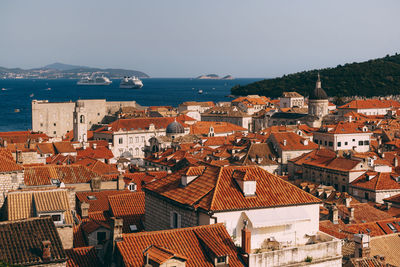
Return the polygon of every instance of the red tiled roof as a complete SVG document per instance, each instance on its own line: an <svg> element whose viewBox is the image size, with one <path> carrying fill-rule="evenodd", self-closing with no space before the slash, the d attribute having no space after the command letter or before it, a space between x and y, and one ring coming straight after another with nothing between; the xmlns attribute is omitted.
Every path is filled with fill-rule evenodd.
<svg viewBox="0 0 400 267"><path fill-rule="evenodd" d="M10 132L0 132L0 139L5 140L9 143L25 143L29 140L34 141L39 141L39 139L42 139L42 141L47 141L49 138L46 134L42 133L36 133L29 131L14 131Z"/></svg>
<svg viewBox="0 0 400 267"><path fill-rule="evenodd" d="M122 194L110 196L108 197L111 211L114 217L123 218L123 232L127 233L131 232L130 229L130 225L136 225L138 230L139 231L143 230L143 226L142 221L144 216L145 210L145 196L144 192L134 192L130 193Z"/></svg>
<svg viewBox="0 0 400 267"><path fill-rule="evenodd" d="M97 267L102 265L98 260L95 248L92 246L88 247L86 247L74 248L65 250L66 253L69 259L68 260L66 264L67 267Z"/></svg>
<svg viewBox="0 0 400 267"><path fill-rule="evenodd" d="M199 121L194 124L190 126L190 134L201 135L208 135L211 126L213 129L215 134L228 133L238 131L248 131L247 129L237 125L231 123L225 122L202 121L201 121Z"/></svg>
<svg viewBox="0 0 400 267"><path fill-rule="evenodd" d="M178 122L184 125L186 121L195 121L194 119L186 115L180 115L176 117L156 117L142 118L124 119L120 119L116 121L109 124L108 127L111 127L111 130L107 130L106 126L95 131L97 132L101 132L104 130L108 131L112 131L112 132L121 130L126 131L142 129L142 130L149 129L150 124L154 125L156 129L165 129L168 125L176 120Z"/></svg>
<svg viewBox="0 0 400 267"><path fill-rule="evenodd" d="M51 185L51 179L57 179L65 184L86 183L90 182L92 178L100 175L90 170L86 167L78 165L46 165L42 166L29 167L25 168L24 177L24 184L28 186Z"/></svg>
<svg viewBox="0 0 400 267"><path fill-rule="evenodd" d="M142 189L142 185L149 183L155 180L163 178L168 175L166 171L159 171L157 172L145 172L125 173L124 176L124 180L127 185L133 182L137 185L137 191L141 191Z"/></svg>
<svg viewBox="0 0 400 267"><path fill-rule="evenodd" d="M86 202L90 204L89 208L89 212L104 211L108 211L110 208L108 198L110 196L116 195L125 194L130 191L124 190L102 190L104 191L96 192L89 191L85 192L76 192L76 196L78 200L82 203L82 202ZM97 198L92 200L88 198L90 196L95 196L93 197Z"/></svg>
<svg viewBox="0 0 400 267"><path fill-rule="evenodd" d="M211 254L229 256L229 266L244 266L238 256L238 251L222 223L211 225L160 231L146 232L131 234L123 234L123 241L117 243L117 247L122 257L125 266L144 266L144 251L152 245L163 248L173 253L187 259L186 264L187 267L197 266L208 267L214 266L214 261L210 258Z"/></svg>
<svg viewBox="0 0 400 267"><path fill-rule="evenodd" d="M10 150L2 148L0 150L0 173L15 172L19 172L23 170L24 169L22 166L22 165L17 164L13 158L13 157Z"/></svg>
<svg viewBox="0 0 400 267"><path fill-rule="evenodd" d="M215 211L274 207L279 206L308 204L321 203L319 199L307 193L288 182L258 167L253 166L233 167L223 167L207 166L202 174L185 187L181 187L181 177L186 171L185 169L174 173L160 180L154 182L147 185L145 189L171 199L182 204L199 207L206 210L211 210ZM248 176L256 177L257 181L256 193L256 197L245 197L233 177L233 172L236 170L246 172Z"/></svg>
<svg viewBox="0 0 400 267"><path fill-rule="evenodd" d="M317 149L318 145L311 141L298 135L298 134L291 132L275 132L271 133L271 135L275 140L281 149L285 151L298 150L310 150ZM284 140L286 140L286 145L284 145ZM307 144L303 143L306 142Z"/></svg>
<svg viewBox="0 0 400 267"><path fill-rule="evenodd" d="M359 177L351 183L351 186L353 186L366 189L377 190L393 190L395 189L400 190L400 184L393 178L399 176L390 173L386 173L370 172L370 171L365 173ZM369 179L368 178L368 177L373 177Z"/></svg>
<svg viewBox="0 0 400 267"><path fill-rule="evenodd" d="M67 153L76 152L76 149L73 147L71 142L67 141L62 141L64 142L57 142L53 143L54 146L58 154L59 153Z"/></svg>
<svg viewBox="0 0 400 267"><path fill-rule="evenodd" d="M365 100L354 100L346 104L339 107L337 108L342 109L368 109L385 108L396 107L400 107L400 103L398 101L392 100L385 100L371 99L367 99Z"/></svg>
<svg viewBox="0 0 400 267"><path fill-rule="evenodd" d="M91 158L82 158L74 163L74 164L79 165L86 166L87 168L100 175L120 174L116 166L115 165L107 164L98 160Z"/></svg>
<svg viewBox="0 0 400 267"><path fill-rule="evenodd" d="M232 99L232 103L237 103L242 102L247 103L253 105L267 105L270 101L270 99L264 96L258 96L254 97L250 96L246 96L242 97L239 97L233 100Z"/></svg>
<svg viewBox="0 0 400 267"><path fill-rule="evenodd" d="M78 149L77 150L77 156L78 158L82 158L87 157L97 159L110 159L114 157L114 156L111 150L104 146L97 146L96 149L93 149L93 147L88 147L85 149L82 148Z"/></svg>

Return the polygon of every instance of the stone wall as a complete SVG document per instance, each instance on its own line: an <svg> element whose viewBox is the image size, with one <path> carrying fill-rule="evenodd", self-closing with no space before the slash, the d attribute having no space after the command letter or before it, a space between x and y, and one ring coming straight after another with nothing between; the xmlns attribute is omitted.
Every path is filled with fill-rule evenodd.
<svg viewBox="0 0 400 267"><path fill-rule="evenodd" d="M18 189L21 184L22 186L24 179L24 175L22 171L20 172L4 173L0 173L0 208L3 204L7 194L9 191Z"/></svg>
<svg viewBox="0 0 400 267"><path fill-rule="evenodd" d="M71 226L67 226L63 227L57 227L57 231L59 235L63 245L64 249L69 249L73 248L73 227Z"/></svg>
<svg viewBox="0 0 400 267"><path fill-rule="evenodd" d="M187 227L192 227L198 225L198 214L195 212L188 209L185 209L172 204L155 196L150 193L146 192L145 195L145 221L144 223L146 231L150 231L171 229L171 212L176 212L180 215L182 228Z"/></svg>

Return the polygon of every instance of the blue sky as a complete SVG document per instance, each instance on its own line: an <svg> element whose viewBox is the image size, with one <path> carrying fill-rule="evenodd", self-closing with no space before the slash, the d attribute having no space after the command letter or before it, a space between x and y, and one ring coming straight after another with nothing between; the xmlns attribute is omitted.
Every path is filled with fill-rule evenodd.
<svg viewBox="0 0 400 267"><path fill-rule="evenodd" d="M221 75L231 74L237 77L273 77L304 70L335 66L342 63L366 60L400 52L400 0L338 0L334 1L314 0L256 0L252 1L216 0L189 1L185 0L145 0L141 1L127 0L71 0L67 1L45 0L26 1L14 0L0 0L0 66L31 68L57 62L98 67L129 68L143 71L154 77L193 77L201 74L214 73Z"/></svg>

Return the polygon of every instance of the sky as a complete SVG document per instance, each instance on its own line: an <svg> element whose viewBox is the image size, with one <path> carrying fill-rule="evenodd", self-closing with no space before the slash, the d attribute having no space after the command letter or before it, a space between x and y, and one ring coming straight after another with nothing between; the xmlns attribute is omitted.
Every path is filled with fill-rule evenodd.
<svg viewBox="0 0 400 267"><path fill-rule="evenodd" d="M333 67L339 64L364 61L400 52L400 0L337 0L333 1L319 0L203 0L199 1L177 0L67 0L0 0L0 66L9 67L34 68L57 62L95 67L132 69L142 71L153 77L195 77L202 74L232 75L236 77L275 77L290 73L318 68Z"/></svg>

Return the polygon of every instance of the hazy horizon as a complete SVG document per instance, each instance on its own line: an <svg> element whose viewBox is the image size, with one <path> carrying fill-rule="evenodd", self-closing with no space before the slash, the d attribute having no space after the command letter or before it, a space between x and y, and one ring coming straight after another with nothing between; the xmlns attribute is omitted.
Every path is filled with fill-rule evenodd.
<svg viewBox="0 0 400 267"><path fill-rule="evenodd" d="M395 54L400 48L400 17L396 14L400 9L400 2L396 0L379 1L365 0L327 2L316 0L293 0L271 1L256 0L249 2L230 0L192 2L180 0L162 1L137 1L123 0L110 2L105 0L69 1L64 2L47 0L34 1L4 0L0 2L0 37L0 66L10 68L18 67L26 69L40 67L57 62L66 64L105 68L121 68L142 71L153 77L194 77L204 74L232 75L236 77L276 77L285 74L318 68L333 67L339 64L359 62Z"/></svg>

